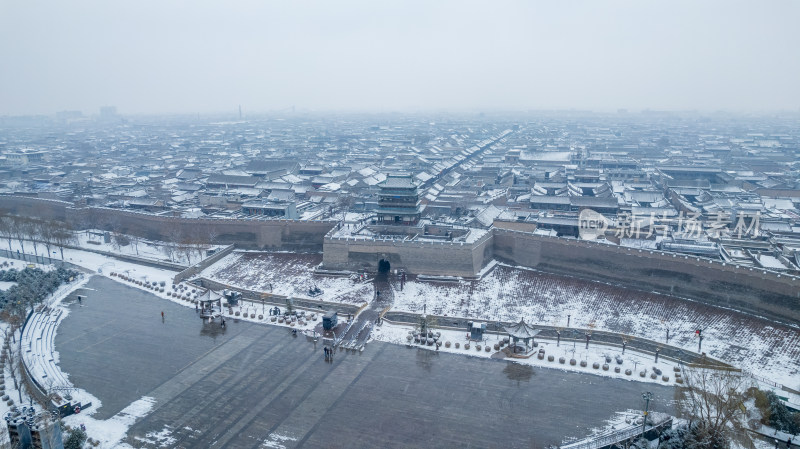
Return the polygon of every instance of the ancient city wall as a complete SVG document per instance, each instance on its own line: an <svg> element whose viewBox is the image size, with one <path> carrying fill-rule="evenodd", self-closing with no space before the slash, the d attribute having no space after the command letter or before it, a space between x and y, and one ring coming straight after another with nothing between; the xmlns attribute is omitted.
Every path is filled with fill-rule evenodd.
<svg viewBox="0 0 800 449"><path fill-rule="evenodd" d="M37 217L48 220L53 220L66 221L66 209L72 205L72 203L62 201L19 196L0 196L0 211L5 211L17 214L23 216Z"/></svg>
<svg viewBox="0 0 800 449"><path fill-rule="evenodd" d="M645 291L654 291L748 312L785 322L800 323L800 278L757 268L741 267L708 259L655 251L626 248L613 245L550 237L538 236L527 233L494 229L494 254L496 258L516 264L540 269L544 271L619 284Z"/></svg>
<svg viewBox="0 0 800 449"><path fill-rule="evenodd" d="M380 259L388 260L392 269L402 268L410 273L431 275L472 277L476 275L486 263L492 259L492 232L488 233L474 242L430 242L393 239L368 239L348 237L332 237L333 231L325 239L323 255L323 268L341 270L360 270L377 271Z"/></svg>
<svg viewBox="0 0 800 449"><path fill-rule="evenodd" d="M800 323L800 278L757 268L741 267L703 258L568 239L533 235L529 232L495 228L475 242L424 242L393 239L370 240L333 236L335 223L328 221L193 219L169 217L104 208L75 208L65 202L24 197L0 196L0 209L20 214L67 221L79 228L113 229L151 239L170 241L181 235L212 237L216 244L233 244L241 248L281 250L323 250L323 269L377 271L379 260L389 260L392 269L403 268L414 274L473 277L493 258L545 271L614 283L646 291L654 291L748 312L785 322Z"/></svg>
<svg viewBox="0 0 800 449"><path fill-rule="evenodd" d="M153 240L172 241L187 239L203 241L211 241L216 244L235 244L238 248L283 250L316 251L322 250L324 236L336 223L332 221L267 220L259 219L224 219L172 217L107 208L89 207L80 208L72 207L71 203L26 197L0 196L0 209L21 215L65 221L77 229L97 229L112 230Z"/></svg>

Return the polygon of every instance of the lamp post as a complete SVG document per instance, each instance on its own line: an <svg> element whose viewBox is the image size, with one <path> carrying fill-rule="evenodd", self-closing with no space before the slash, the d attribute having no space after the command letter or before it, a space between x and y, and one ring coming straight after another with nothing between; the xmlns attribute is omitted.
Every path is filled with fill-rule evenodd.
<svg viewBox="0 0 800 449"><path fill-rule="evenodd" d="M643 421L642 428L642 436L644 439L645 428L648 417L649 409L649 403L652 398L653 398L653 394L650 392L646 392L642 394L643 399L646 401L646 408L645 408Z"/></svg>
<svg viewBox="0 0 800 449"><path fill-rule="evenodd" d="M703 338L704 338L702 334L703 329L697 329L696 333L698 336L698 353L702 354L702 352L701 350Z"/></svg>

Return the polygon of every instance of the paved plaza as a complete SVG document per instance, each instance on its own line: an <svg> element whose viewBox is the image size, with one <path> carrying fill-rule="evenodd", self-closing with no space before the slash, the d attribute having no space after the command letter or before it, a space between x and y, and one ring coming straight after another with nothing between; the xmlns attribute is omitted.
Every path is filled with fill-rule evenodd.
<svg viewBox="0 0 800 449"><path fill-rule="evenodd" d="M75 385L97 396L103 402L94 417L105 420L145 395L156 400L151 412L131 427L126 442L135 447L152 447L154 433L167 436L159 441L166 447L258 448L263 447L353 448L392 447L540 447L561 442L565 437L586 435L615 412L641 407L641 393L648 389L657 395L651 407L658 411L671 411L673 388L549 369L538 369L502 361L442 353L385 343L371 342L363 352L337 352L332 363L325 362L321 346L289 332L286 328L228 320L227 329L201 323L194 310L156 297L148 293L96 275L79 294L88 295L81 306L73 302L55 337L61 366Z"/></svg>

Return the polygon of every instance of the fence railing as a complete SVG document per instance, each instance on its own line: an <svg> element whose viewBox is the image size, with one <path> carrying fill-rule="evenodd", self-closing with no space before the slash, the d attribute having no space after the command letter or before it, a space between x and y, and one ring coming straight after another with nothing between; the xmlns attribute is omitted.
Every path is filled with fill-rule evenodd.
<svg viewBox="0 0 800 449"><path fill-rule="evenodd" d="M561 446L562 449L597 449L606 448L623 441L629 440L637 436L650 432L654 430L659 432L672 426L672 418L668 416L658 418L656 422L645 427L644 432L641 426L633 425L627 428L616 430L590 437L580 441Z"/></svg>

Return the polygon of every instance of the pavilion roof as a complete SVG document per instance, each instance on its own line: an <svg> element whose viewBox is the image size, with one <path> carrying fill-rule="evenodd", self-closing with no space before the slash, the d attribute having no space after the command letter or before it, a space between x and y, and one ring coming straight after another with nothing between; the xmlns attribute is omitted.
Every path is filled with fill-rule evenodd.
<svg viewBox="0 0 800 449"><path fill-rule="evenodd" d="M519 323L505 327L504 331L515 338L522 339L532 338L542 331L540 329L536 329L529 325L524 322L524 319L521 319Z"/></svg>
<svg viewBox="0 0 800 449"><path fill-rule="evenodd" d="M209 289L208 290L197 298L199 303L208 302L215 302L222 299L222 295Z"/></svg>

